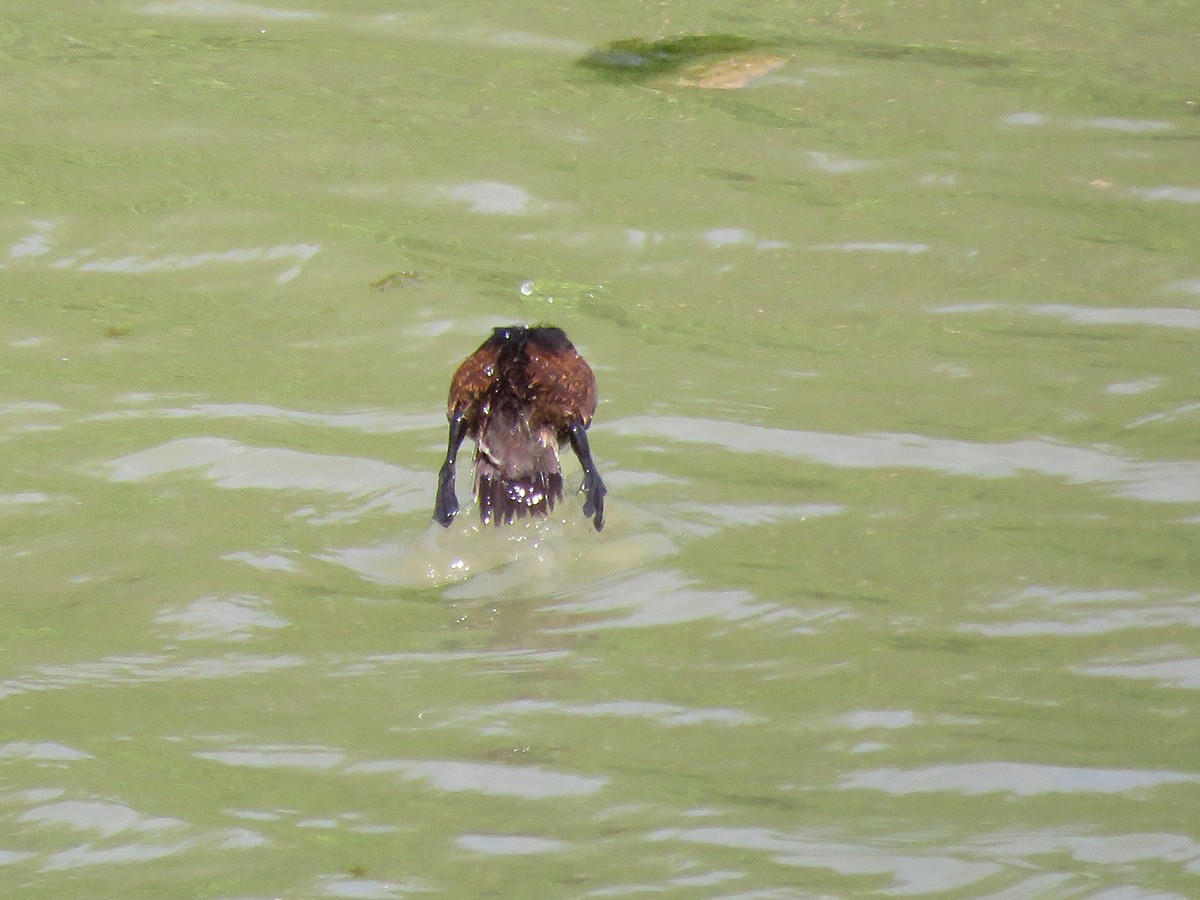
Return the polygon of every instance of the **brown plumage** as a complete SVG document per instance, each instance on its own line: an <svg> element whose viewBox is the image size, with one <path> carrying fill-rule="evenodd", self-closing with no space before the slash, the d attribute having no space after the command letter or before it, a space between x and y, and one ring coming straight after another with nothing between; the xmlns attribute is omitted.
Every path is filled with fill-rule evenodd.
<svg viewBox="0 0 1200 900"><path fill-rule="evenodd" d="M448 399L449 439L446 459L440 470L434 520L447 527L459 509L454 486L457 453L465 436L476 441L474 492L478 502L482 522L509 523L516 517L546 515L562 497L563 485L559 456L559 446L569 442L583 468L584 515L592 518L596 530L602 529L605 486L591 458L586 432L597 407L597 390L593 372L560 328L548 326L495 328L491 337L460 365L453 376Z"/></svg>

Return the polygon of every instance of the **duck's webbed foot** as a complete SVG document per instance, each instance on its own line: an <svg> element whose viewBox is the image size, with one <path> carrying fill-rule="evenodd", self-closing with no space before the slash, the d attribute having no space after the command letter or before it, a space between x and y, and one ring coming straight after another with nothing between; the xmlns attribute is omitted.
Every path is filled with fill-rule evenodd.
<svg viewBox="0 0 1200 900"><path fill-rule="evenodd" d="M607 489L593 461L585 429L582 424L576 423L569 428L570 443L583 468L584 476L581 490L584 494L583 512L585 517L592 518L596 531L602 530L604 522L604 498L607 493Z"/></svg>
<svg viewBox="0 0 1200 900"><path fill-rule="evenodd" d="M448 527L459 510L455 489L457 454L466 433L466 424L462 416L458 416L450 420L447 456L439 472L433 520L444 527Z"/></svg>

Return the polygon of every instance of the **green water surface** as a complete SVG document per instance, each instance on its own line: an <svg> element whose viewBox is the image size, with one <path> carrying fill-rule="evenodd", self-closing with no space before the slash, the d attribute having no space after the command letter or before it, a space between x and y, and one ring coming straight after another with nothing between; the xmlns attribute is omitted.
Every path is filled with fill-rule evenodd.
<svg viewBox="0 0 1200 900"><path fill-rule="evenodd" d="M616 3L587 5L200 0L10 0L0 14L0 827L0 889L19 897L844 897L871 896L1185 898L1200 894L1200 124L1196 3ZM591 442L610 491L606 530L593 533L572 496L549 522L482 530L468 508L446 532L430 523L449 375L493 326L521 320L560 324L596 368L602 394ZM784 62L739 91L685 87L671 66L632 79L581 62L608 46L695 46L698 33Z"/></svg>

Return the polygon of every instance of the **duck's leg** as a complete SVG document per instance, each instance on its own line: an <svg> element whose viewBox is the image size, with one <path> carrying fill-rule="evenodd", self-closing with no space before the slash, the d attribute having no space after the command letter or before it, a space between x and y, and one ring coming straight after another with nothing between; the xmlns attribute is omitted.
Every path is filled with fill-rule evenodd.
<svg viewBox="0 0 1200 900"><path fill-rule="evenodd" d="M467 423L461 414L450 419L448 446L446 458L439 472L434 514L433 519L444 527L448 527L459 510L459 505L455 494L456 461L457 455L467 431Z"/></svg>
<svg viewBox="0 0 1200 900"><path fill-rule="evenodd" d="M607 489L593 461L584 425L577 422L569 427L569 437L572 448L579 460L584 472L584 477L581 489L585 494L583 509L584 517L593 517L594 528L598 531L602 530L604 521L604 499Z"/></svg>

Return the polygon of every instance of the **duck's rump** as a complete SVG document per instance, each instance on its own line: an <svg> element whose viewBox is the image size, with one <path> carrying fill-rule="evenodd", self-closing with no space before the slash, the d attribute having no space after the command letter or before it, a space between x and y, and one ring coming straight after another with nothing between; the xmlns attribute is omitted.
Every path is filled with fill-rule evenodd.
<svg viewBox="0 0 1200 900"><path fill-rule="evenodd" d="M478 437L475 461L475 492L482 522L509 523L516 517L547 515L563 495L563 484L558 451L559 441L550 428L531 429L525 417L515 410L500 408L488 417Z"/></svg>

